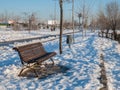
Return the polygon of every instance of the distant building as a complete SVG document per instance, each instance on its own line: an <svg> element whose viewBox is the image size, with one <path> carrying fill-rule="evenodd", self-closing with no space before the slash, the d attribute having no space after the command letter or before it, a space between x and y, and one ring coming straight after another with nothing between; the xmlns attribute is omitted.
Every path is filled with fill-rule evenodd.
<svg viewBox="0 0 120 90"><path fill-rule="evenodd" d="M6 23L10 24L14 24L15 21L13 20L8 20L8 22Z"/></svg>
<svg viewBox="0 0 120 90"><path fill-rule="evenodd" d="M59 25L58 21L56 20L48 20L48 23L47 24L51 26L58 25Z"/></svg>
<svg viewBox="0 0 120 90"><path fill-rule="evenodd" d="M53 31L59 26L59 24L57 20L48 20L47 24L47 28L50 28L52 32Z"/></svg>
<svg viewBox="0 0 120 90"><path fill-rule="evenodd" d="M6 21L0 21L0 29L6 29L8 25L8 22Z"/></svg>

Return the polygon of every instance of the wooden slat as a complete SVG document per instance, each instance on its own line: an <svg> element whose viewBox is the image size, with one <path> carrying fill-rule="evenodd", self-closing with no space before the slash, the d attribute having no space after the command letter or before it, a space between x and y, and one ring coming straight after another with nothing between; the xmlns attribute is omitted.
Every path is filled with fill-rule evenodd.
<svg viewBox="0 0 120 90"><path fill-rule="evenodd" d="M20 52L22 56L30 56L30 54L35 55L39 55L40 56L45 54L46 53L43 48L37 47L38 48L33 48L29 50L27 50Z"/></svg>
<svg viewBox="0 0 120 90"><path fill-rule="evenodd" d="M19 47L16 48L21 52L29 49L31 49L37 47L39 47L43 45L40 43L33 43L35 44L26 45Z"/></svg>

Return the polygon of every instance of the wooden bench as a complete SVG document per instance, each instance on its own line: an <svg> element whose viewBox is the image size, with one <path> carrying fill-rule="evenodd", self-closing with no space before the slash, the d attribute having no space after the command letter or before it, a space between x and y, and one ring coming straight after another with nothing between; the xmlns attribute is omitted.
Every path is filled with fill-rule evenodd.
<svg viewBox="0 0 120 90"><path fill-rule="evenodd" d="M52 57L56 55L56 53L54 52L46 52L42 44L43 43L37 42L39 43L35 43L22 46L12 48L17 51L20 57L22 65L24 66L20 72L18 76L21 76L21 72L22 73L24 69L28 68L33 70L36 76L39 77L38 73L37 72L38 69L42 69L41 68L44 64L45 67L46 63L43 62L50 60L51 61L51 65L54 65L54 61L53 61ZM39 66L40 68L38 68Z"/></svg>

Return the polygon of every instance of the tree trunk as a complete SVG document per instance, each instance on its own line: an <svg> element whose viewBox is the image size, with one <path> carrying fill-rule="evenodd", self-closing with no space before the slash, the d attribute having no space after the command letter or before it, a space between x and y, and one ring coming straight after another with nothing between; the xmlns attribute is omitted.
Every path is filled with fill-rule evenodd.
<svg viewBox="0 0 120 90"><path fill-rule="evenodd" d="M63 26L63 0L59 0L60 8L60 31L59 44L59 53L62 54L62 38Z"/></svg>
<svg viewBox="0 0 120 90"><path fill-rule="evenodd" d="M115 40L117 40L117 35L116 30L113 30L114 41Z"/></svg>
<svg viewBox="0 0 120 90"><path fill-rule="evenodd" d="M109 29L107 29L106 36L107 39L109 37L108 32L109 34Z"/></svg>
<svg viewBox="0 0 120 90"><path fill-rule="evenodd" d="M116 23L112 25L113 35L114 36L114 40L117 40L117 36L116 27Z"/></svg>

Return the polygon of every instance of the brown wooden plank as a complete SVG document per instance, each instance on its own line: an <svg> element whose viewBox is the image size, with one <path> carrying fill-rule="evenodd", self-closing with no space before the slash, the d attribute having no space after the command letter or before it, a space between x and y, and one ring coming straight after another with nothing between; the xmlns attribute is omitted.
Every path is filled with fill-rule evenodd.
<svg viewBox="0 0 120 90"><path fill-rule="evenodd" d="M42 44L40 43L35 43L33 44L32 44L28 45L30 44L22 46L18 47L17 47L20 52L26 50L33 48L42 46Z"/></svg>
<svg viewBox="0 0 120 90"><path fill-rule="evenodd" d="M30 56L30 54L37 55L39 55L40 56L45 54L46 53L43 48L37 47L35 48L23 51L20 52L21 56Z"/></svg>

